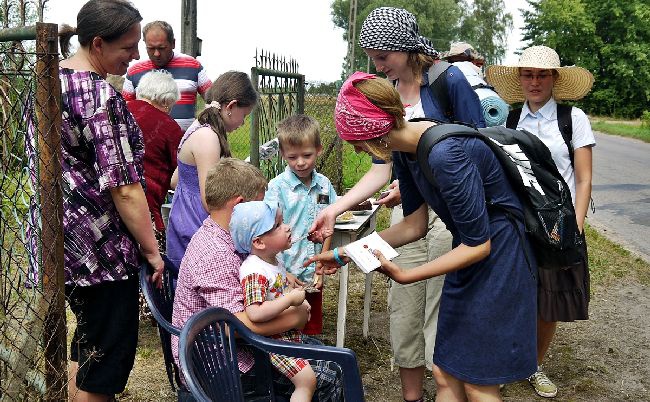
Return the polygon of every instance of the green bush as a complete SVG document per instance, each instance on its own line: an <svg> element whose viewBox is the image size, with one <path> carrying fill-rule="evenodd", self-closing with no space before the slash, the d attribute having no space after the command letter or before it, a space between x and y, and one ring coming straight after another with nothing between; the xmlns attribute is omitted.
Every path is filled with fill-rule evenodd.
<svg viewBox="0 0 650 402"><path fill-rule="evenodd" d="M641 116L641 124L643 128L650 128L650 111L646 110L644 110Z"/></svg>

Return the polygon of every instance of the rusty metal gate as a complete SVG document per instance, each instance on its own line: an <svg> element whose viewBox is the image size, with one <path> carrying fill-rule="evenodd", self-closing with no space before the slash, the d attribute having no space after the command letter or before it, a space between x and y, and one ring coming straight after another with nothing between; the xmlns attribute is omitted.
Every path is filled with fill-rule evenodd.
<svg viewBox="0 0 650 402"><path fill-rule="evenodd" d="M261 97L258 106L251 114L250 141L250 162L261 168L269 180L284 170L284 164L279 155L272 152L276 145L268 143L276 137L276 124L292 114L304 113L316 119L319 123L323 152L318 161L317 170L329 178L339 193L342 188L342 167L341 142L336 133L333 120L335 97L331 95L315 94L306 95L305 84L305 76L298 72L298 63L294 60L281 57L263 51L255 56L256 64L251 70L251 79ZM263 147L260 153L260 145L268 144L267 148Z"/></svg>

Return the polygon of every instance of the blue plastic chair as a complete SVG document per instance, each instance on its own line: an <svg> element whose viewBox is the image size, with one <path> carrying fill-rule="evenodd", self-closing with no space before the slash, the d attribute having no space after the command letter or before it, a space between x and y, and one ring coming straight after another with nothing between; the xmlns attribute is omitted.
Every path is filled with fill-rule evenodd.
<svg viewBox="0 0 650 402"><path fill-rule="evenodd" d="M272 369L268 353L271 352L297 358L332 361L339 364L343 373L344 393L346 401L364 401L364 397L360 375L355 353L351 349L326 346L301 344L271 339L255 334L225 308L208 308L192 316L186 323L181 333L179 345L179 360L187 387L197 401L244 401L237 359L237 347L241 339L250 347L259 352L255 357L255 367L261 366L268 370ZM260 400L273 401L277 400L274 394L272 383L267 381L268 391Z"/></svg>
<svg viewBox="0 0 650 402"><path fill-rule="evenodd" d="M177 277L175 268L166 256L162 256L165 263L165 270L163 276L163 285L161 289L156 288L150 281L151 275L151 271L150 266L146 262L141 265L139 276L141 289L151 312L157 324L161 343L166 371L171 388L176 392L179 389L185 389L180 378L180 371L174 361L171 348L171 335L179 336L181 331L176 327L171 324L174 298Z"/></svg>

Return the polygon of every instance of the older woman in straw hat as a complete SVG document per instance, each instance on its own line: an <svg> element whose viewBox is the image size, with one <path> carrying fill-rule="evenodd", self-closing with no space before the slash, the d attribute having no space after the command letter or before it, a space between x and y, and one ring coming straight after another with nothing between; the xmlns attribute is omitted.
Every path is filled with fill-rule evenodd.
<svg viewBox="0 0 650 402"><path fill-rule="evenodd" d="M544 46L533 46L524 50L518 63L513 66L489 66L486 73L487 80L508 103L524 102L516 128L526 130L536 135L547 145L558 168L571 190L578 226L582 231L591 196L592 164L592 148L595 144L595 139L585 112L574 106L570 111L573 130L570 149L565 142L558 126L557 100L576 100L582 98L590 91L594 80L592 74L585 69L577 66L561 67L558 54L551 48ZM542 370L541 363L549 347L557 327L557 321L588 320L589 286L589 274L585 249L585 261L581 267L568 270L540 270L538 288L538 371L528 379L539 395L545 397L555 397L557 389ZM573 161L570 155L573 150Z"/></svg>

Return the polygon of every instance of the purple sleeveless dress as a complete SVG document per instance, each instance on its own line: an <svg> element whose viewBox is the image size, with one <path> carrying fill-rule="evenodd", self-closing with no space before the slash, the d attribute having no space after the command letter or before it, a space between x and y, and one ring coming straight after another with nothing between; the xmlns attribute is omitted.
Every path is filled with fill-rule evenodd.
<svg viewBox="0 0 650 402"><path fill-rule="evenodd" d="M166 234L166 238L167 256L178 270L188 244L194 234L208 216L208 212L203 208L200 192L197 167L183 163L179 158L178 160L178 181L173 198ZM178 149L180 150L186 140L198 129L204 127L211 127L208 125L197 125L189 128L181 140Z"/></svg>

